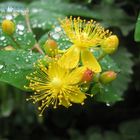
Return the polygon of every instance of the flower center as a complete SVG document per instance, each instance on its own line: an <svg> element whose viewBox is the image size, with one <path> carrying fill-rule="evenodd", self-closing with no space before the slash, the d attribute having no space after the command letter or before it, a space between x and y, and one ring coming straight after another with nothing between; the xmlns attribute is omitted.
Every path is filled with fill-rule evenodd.
<svg viewBox="0 0 140 140"><path fill-rule="evenodd" d="M57 77L54 77L52 81L52 86L54 86L54 88L60 89L62 86L62 80Z"/></svg>

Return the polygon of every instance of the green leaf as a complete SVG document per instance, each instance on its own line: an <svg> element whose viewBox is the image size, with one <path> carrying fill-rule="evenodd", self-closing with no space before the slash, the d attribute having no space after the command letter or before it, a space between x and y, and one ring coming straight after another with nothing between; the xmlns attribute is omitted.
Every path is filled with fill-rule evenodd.
<svg viewBox="0 0 140 140"><path fill-rule="evenodd" d="M42 9L36 9L36 11L33 7L30 12L30 19L32 28L40 28L44 30L48 30L52 29L55 25L58 25L59 21L57 20L61 18L62 20L65 16L63 14L55 13L55 12Z"/></svg>
<svg viewBox="0 0 140 140"><path fill-rule="evenodd" d="M96 83L98 84L95 84L91 90L91 94L95 95L94 99L99 102L103 102L106 103L107 106L111 106L109 105L112 104L118 101L121 101L122 99L117 93L114 89L112 85L111 84L107 85L101 85L100 83Z"/></svg>
<svg viewBox="0 0 140 140"><path fill-rule="evenodd" d="M140 42L140 12L136 23L135 30L135 32L134 37L135 41Z"/></svg>
<svg viewBox="0 0 140 140"><path fill-rule="evenodd" d="M102 66L102 71L105 71L112 70L116 72L120 72L120 69L116 62L108 55L104 57L100 62L101 68Z"/></svg>
<svg viewBox="0 0 140 140"><path fill-rule="evenodd" d="M33 10L37 12L39 11L46 12L44 11L49 11L53 13L58 13L64 15L72 15L88 17L93 17L94 14L93 11L90 10L85 6L78 4L69 3L65 1L59 0L45 0L47 1L38 2L40 1L33 2L29 5L29 9L31 9L31 12ZM57 9L56 7L57 5Z"/></svg>
<svg viewBox="0 0 140 140"><path fill-rule="evenodd" d="M115 5L107 5L101 4L103 5L95 6L94 7L93 11L94 13L98 13L100 14L99 17L96 18L102 20L101 22L103 26L108 27L116 27L120 28L124 36L128 35L129 32L133 29L134 29L134 19L126 14L123 9L122 9ZM106 13L108 14L105 14Z"/></svg>
<svg viewBox="0 0 140 140"><path fill-rule="evenodd" d="M119 74L118 75L117 79L112 83L114 85L112 85L119 95L123 95L123 93L127 90L128 86L128 85L131 81L131 77L132 79L131 75L133 74L132 66L133 68L134 63L131 58L132 58L132 54L128 52L128 50L126 48L122 47L120 47L118 51L113 57L113 58L120 68L121 70Z"/></svg>
<svg viewBox="0 0 140 140"><path fill-rule="evenodd" d="M19 50L15 50L17 51L0 51L0 81L5 82L18 88L25 90L24 87L24 85L26 85L28 81L26 80L26 76L33 71L33 63L35 62L41 57L40 54L25 51Z"/></svg>
<svg viewBox="0 0 140 140"><path fill-rule="evenodd" d="M20 2L15 2L11 1L9 2L2 2L0 5L0 12L4 14L7 13L8 14L12 12L20 12L18 11L23 12L24 9L25 11L25 4Z"/></svg>

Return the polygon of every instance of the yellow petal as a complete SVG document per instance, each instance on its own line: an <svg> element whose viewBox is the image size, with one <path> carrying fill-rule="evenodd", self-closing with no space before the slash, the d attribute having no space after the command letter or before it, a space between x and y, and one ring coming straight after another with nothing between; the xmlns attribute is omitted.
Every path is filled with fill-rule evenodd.
<svg viewBox="0 0 140 140"><path fill-rule="evenodd" d="M83 76L84 71L87 69L86 67L82 66L83 67L79 67L75 69L69 74L68 79L69 80L67 80L69 84L76 84L80 82Z"/></svg>
<svg viewBox="0 0 140 140"><path fill-rule="evenodd" d="M75 68L78 64L80 56L80 51L77 47L73 45L73 46L68 49L66 53L65 52L61 58L60 58L58 62L60 66L65 67L63 68L70 69Z"/></svg>
<svg viewBox="0 0 140 140"><path fill-rule="evenodd" d="M70 106L66 100L64 99L66 98L62 98L61 103L61 105L65 106L67 108Z"/></svg>
<svg viewBox="0 0 140 140"><path fill-rule="evenodd" d="M90 69L94 72L96 73L101 72L101 68L99 64L94 56L89 50L85 49L81 51L81 57L83 65Z"/></svg>
<svg viewBox="0 0 140 140"><path fill-rule="evenodd" d="M69 94L69 98L71 102L76 103L84 103L82 102L86 99L86 95L82 92L80 91L78 87L74 87L73 91L78 91L76 92L72 92ZM77 88L77 89L76 90L76 88Z"/></svg>

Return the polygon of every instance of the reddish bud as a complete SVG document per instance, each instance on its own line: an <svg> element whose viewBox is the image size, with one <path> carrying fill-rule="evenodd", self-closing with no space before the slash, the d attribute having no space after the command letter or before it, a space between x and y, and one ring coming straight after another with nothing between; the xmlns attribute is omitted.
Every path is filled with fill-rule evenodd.
<svg viewBox="0 0 140 140"><path fill-rule="evenodd" d="M82 80L80 81L85 82L90 82L93 78L93 71L89 69L85 70L85 72L83 74Z"/></svg>
<svg viewBox="0 0 140 140"><path fill-rule="evenodd" d="M58 46L55 40L51 39L49 39L45 42L44 49L45 53L50 56L56 56L54 55L58 54Z"/></svg>
<svg viewBox="0 0 140 140"><path fill-rule="evenodd" d="M117 75L114 71L105 71L107 72L103 72L100 76L100 79L101 83L106 84L111 82L116 79Z"/></svg>

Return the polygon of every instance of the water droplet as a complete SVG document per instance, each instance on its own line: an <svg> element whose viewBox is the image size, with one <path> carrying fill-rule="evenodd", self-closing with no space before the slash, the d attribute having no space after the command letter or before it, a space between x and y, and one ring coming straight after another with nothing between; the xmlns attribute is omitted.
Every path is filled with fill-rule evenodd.
<svg viewBox="0 0 140 140"><path fill-rule="evenodd" d="M19 24L18 23L17 28L22 31L23 31L25 27L23 25Z"/></svg>
<svg viewBox="0 0 140 140"><path fill-rule="evenodd" d="M55 34L52 35L53 38L57 40L60 38L60 35L55 33Z"/></svg>
<svg viewBox="0 0 140 140"><path fill-rule="evenodd" d="M20 73L16 71L15 74L16 74Z"/></svg>
<svg viewBox="0 0 140 140"><path fill-rule="evenodd" d="M29 62L29 60L27 59L24 61Z"/></svg>
<svg viewBox="0 0 140 140"><path fill-rule="evenodd" d="M2 65L0 65L0 69L1 69L5 66Z"/></svg>
<svg viewBox="0 0 140 140"><path fill-rule="evenodd" d="M19 35L23 35L23 32L21 31L18 32Z"/></svg>
<svg viewBox="0 0 140 140"><path fill-rule="evenodd" d="M21 38L17 38L17 40L21 41L22 39Z"/></svg>
<svg viewBox="0 0 140 140"><path fill-rule="evenodd" d="M109 64L108 66L109 70L111 67Z"/></svg>
<svg viewBox="0 0 140 140"><path fill-rule="evenodd" d="M14 19L13 18L13 16L11 15L6 15L5 19L10 20Z"/></svg>
<svg viewBox="0 0 140 140"><path fill-rule="evenodd" d="M31 41L29 41L28 40L27 45L30 45Z"/></svg>
<svg viewBox="0 0 140 140"><path fill-rule="evenodd" d="M13 7L8 7L7 9L7 13L9 13L13 12Z"/></svg>
<svg viewBox="0 0 140 140"><path fill-rule="evenodd" d="M6 38L3 36L1 36L0 39L2 41Z"/></svg>
<svg viewBox="0 0 140 140"><path fill-rule="evenodd" d="M43 26L40 24L38 24L38 28L41 28Z"/></svg>
<svg viewBox="0 0 140 140"><path fill-rule="evenodd" d="M106 103L106 106L110 106L110 104L108 103Z"/></svg>
<svg viewBox="0 0 140 140"><path fill-rule="evenodd" d="M55 32L60 32L61 30L62 29L58 26L59 27L55 27L54 31L55 29Z"/></svg>
<svg viewBox="0 0 140 140"><path fill-rule="evenodd" d="M16 69L12 69L10 70L14 72L15 70Z"/></svg>
<svg viewBox="0 0 140 140"><path fill-rule="evenodd" d="M19 57L17 57L16 60L19 60Z"/></svg>
<svg viewBox="0 0 140 140"><path fill-rule="evenodd" d="M108 89L106 87L105 92L108 92Z"/></svg>
<svg viewBox="0 0 140 140"><path fill-rule="evenodd" d="M3 71L3 73L6 73L6 71Z"/></svg>

